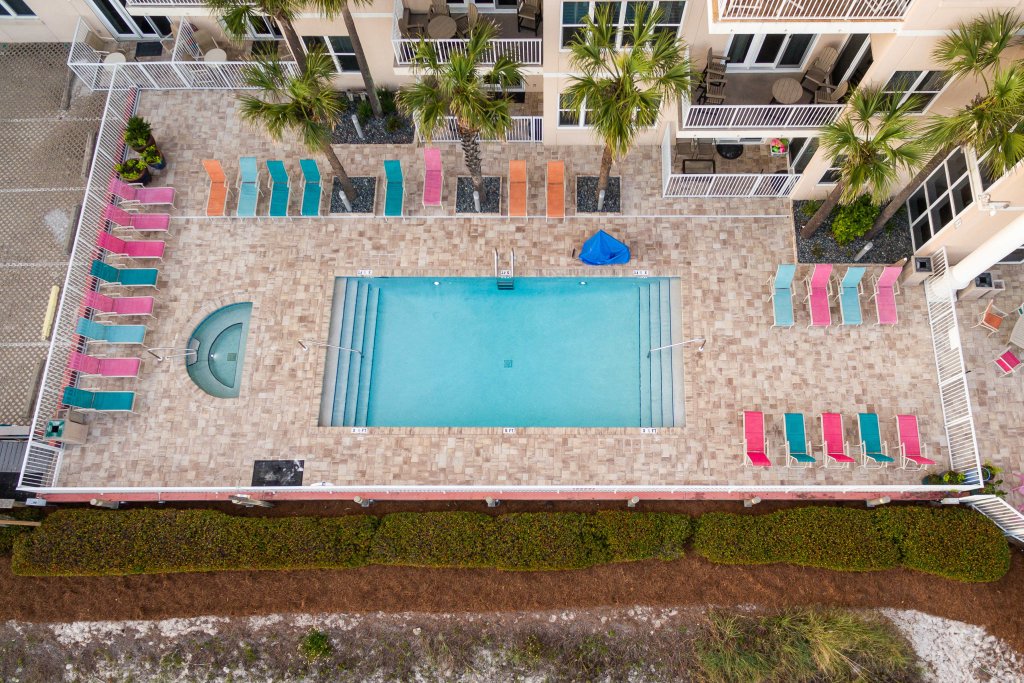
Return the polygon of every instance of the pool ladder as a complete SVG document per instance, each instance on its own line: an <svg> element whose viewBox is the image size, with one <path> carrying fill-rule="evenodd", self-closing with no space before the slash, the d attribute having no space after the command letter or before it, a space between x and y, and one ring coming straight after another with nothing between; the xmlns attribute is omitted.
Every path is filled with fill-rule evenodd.
<svg viewBox="0 0 1024 683"><path fill-rule="evenodd" d="M496 248L493 250L494 258L494 270L498 290L505 291L515 290L514 283L515 253L513 248L510 248L510 267L507 271L503 270L499 270L499 254Z"/></svg>

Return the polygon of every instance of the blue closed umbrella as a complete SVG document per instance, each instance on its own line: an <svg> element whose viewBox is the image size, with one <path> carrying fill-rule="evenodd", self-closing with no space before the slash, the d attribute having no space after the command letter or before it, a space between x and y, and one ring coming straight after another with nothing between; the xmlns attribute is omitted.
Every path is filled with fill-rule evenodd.
<svg viewBox="0 0 1024 683"><path fill-rule="evenodd" d="M589 265L607 265L628 263L630 259L630 250L627 246L604 231L599 230L583 244L579 257L581 261Z"/></svg>

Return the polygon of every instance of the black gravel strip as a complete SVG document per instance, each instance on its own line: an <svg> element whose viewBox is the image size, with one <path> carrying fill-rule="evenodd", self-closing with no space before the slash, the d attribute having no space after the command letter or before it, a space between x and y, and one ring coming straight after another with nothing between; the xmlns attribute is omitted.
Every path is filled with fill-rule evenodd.
<svg viewBox="0 0 1024 683"><path fill-rule="evenodd" d="M376 177L350 177L356 192L356 200L352 202L353 208L352 213L361 213L370 214L374 212L376 181ZM332 187L330 213L348 213L339 195L341 191L341 182L335 177Z"/></svg>
<svg viewBox="0 0 1024 683"><path fill-rule="evenodd" d="M333 132L332 139L332 144L409 144L413 142L415 130L411 119L397 114L387 115L383 117L372 117L362 128L365 138L359 138L352 122L351 110L342 114ZM398 127L389 131L388 119L393 118L399 122Z"/></svg>
<svg viewBox="0 0 1024 683"><path fill-rule="evenodd" d="M483 180L483 190L481 194L481 214L496 214L500 213L501 178L494 176L485 176ZM459 176L457 182L456 213L476 213L473 198L473 191L472 178L468 176Z"/></svg>
<svg viewBox="0 0 1024 683"><path fill-rule="evenodd" d="M597 204L597 198L598 176L576 176L576 213L598 213ZM610 177L606 190L603 210L599 213L618 213L621 211L620 199L621 195L620 177Z"/></svg>
<svg viewBox="0 0 1024 683"><path fill-rule="evenodd" d="M805 215L800 209L808 202L801 200L792 202L796 237L798 263L853 263L854 258L867 243L865 239L858 239L845 246L838 245L832 235L831 226L835 211L827 218L812 238L804 239L800 237L800 231L813 214ZM901 209L889 222L880 234L872 240L874 247L857 263L874 264L891 264L912 255L913 247L905 208Z"/></svg>

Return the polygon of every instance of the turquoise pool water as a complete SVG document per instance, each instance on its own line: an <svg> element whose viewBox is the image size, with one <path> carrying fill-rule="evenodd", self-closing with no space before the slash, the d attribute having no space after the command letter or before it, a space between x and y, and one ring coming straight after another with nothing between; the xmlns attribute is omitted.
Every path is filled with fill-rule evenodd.
<svg viewBox="0 0 1024 683"><path fill-rule="evenodd" d="M328 349L321 424L411 427L621 427L671 423L675 404L671 354L656 354L653 363L646 351L672 338L672 311L679 284L667 279L597 278L517 278L514 291L498 291L494 278L346 278L337 283L329 343L361 350L361 354Z"/></svg>
<svg viewBox="0 0 1024 683"><path fill-rule="evenodd" d="M240 395L241 377L252 306L252 302L242 302L229 305L214 311L198 325L190 337L188 348L195 349L198 353L186 357L186 365L189 376L205 392L218 398L232 398Z"/></svg>

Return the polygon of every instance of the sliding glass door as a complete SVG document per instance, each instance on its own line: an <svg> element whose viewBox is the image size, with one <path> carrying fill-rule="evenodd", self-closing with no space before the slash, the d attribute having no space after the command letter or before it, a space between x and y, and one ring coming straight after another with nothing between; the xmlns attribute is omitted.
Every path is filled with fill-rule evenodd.
<svg viewBox="0 0 1024 683"><path fill-rule="evenodd" d="M141 40L150 39L157 40L171 34L171 28L170 21L164 16L134 16L129 14L125 4L127 0L88 0L97 16L114 37L125 40Z"/></svg>

